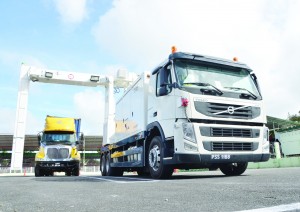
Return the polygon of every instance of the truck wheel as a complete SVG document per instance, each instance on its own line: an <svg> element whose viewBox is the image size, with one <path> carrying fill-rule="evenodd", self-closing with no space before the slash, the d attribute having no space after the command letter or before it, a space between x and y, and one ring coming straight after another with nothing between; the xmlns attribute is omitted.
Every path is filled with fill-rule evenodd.
<svg viewBox="0 0 300 212"><path fill-rule="evenodd" d="M220 167L221 172L226 175L229 176L237 176L243 174L247 168L248 164L247 162L245 163L235 163L225 164Z"/></svg>
<svg viewBox="0 0 300 212"><path fill-rule="evenodd" d="M75 176L79 176L80 172L80 169L79 168L75 168L72 172L72 175Z"/></svg>
<svg viewBox="0 0 300 212"><path fill-rule="evenodd" d="M101 159L100 165L100 169L102 176L106 176L106 158L105 154L102 154Z"/></svg>
<svg viewBox="0 0 300 212"><path fill-rule="evenodd" d="M110 155L109 152L106 156L106 165L105 167L106 171L106 175L109 176L123 176L123 170L121 168L113 167L110 166Z"/></svg>
<svg viewBox="0 0 300 212"><path fill-rule="evenodd" d="M135 172L137 172L138 176L145 177L149 176L151 174L149 172L143 169L139 169Z"/></svg>
<svg viewBox="0 0 300 212"><path fill-rule="evenodd" d="M171 177L173 173L173 169L171 166L167 166L163 164L164 153L163 144L160 136L157 136L153 138L150 144L148 154L148 164L150 173L152 177L152 178L159 179L164 179L169 178Z"/></svg>
<svg viewBox="0 0 300 212"><path fill-rule="evenodd" d="M40 168L36 166L35 167L35 177L40 177L41 176L40 173Z"/></svg>

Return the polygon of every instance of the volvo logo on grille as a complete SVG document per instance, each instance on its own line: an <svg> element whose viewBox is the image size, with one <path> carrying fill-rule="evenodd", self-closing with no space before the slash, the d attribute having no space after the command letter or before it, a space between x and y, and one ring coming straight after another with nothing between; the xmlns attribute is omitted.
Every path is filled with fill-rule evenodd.
<svg viewBox="0 0 300 212"><path fill-rule="evenodd" d="M227 108L227 112L230 114L233 114L235 110L236 109L232 106L230 106Z"/></svg>

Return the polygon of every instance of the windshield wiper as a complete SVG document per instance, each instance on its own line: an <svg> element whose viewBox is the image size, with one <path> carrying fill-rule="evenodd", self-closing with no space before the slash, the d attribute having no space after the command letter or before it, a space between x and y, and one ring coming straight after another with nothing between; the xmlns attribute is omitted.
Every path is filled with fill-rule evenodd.
<svg viewBox="0 0 300 212"><path fill-rule="evenodd" d="M213 88L219 95L222 95L223 93L221 90L211 84L207 83L197 82L192 82L188 83L182 83L185 84L189 84L201 86L209 86Z"/></svg>
<svg viewBox="0 0 300 212"><path fill-rule="evenodd" d="M47 145L54 145L57 143L55 141L51 140L48 140L41 142Z"/></svg>
<svg viewBox="0 0 300 212"><path fill-rule="evenodd" d="M61 140L61 144L71 145L72 143L72 142L67 140L63 140L62 142Z"/></svg>
<svg viewBox="0 0 300 212"><path fill-rule="evenodd" d="M65 140L59 140L55 141L51 140L47 140L42 143L46 143L48 145L54 145L63 144L70 145L73 143L71 141Z"/></svg>
<svg viewBox="0 0 300 212"><path fill-rule="evenodd" d="M232 87L225 87L223 88L228 88L234 90L243 90L248 92L252 98L256 100L257 98L258 97L247 89L246 88ZM248 95L247 93L246 95Z"/></svg>

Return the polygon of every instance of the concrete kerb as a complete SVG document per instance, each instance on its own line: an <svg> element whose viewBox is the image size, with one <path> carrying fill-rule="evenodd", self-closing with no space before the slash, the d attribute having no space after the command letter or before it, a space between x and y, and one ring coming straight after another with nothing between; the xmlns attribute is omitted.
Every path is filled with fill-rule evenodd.
<svg viewBox="0 0 300 212"><path fill-rule="evenodd" d="M290 157L288 158L273 159L269 159L269 161L265 162L253 163L249 163L248 166L249 169L253 169L270 168L277 168L294 167L300 167L300 157Z"/></svg>
<svg viewBox="0 0 300 212"><path fill-rule="evenodd" d="M0 167L0 176L5 176L3 175L10 176L24 176L32 174L34 175L34 167L23 167L22 170L18 170L12 171L11 172L10 167ZM87 173L85 174L94 173L100 173L100 169L99 166L83 166L85 167L81 167L80 173ZM59 174L61 173L56 172Z"/></svg>
<svg viewBox="0 0 300 212"><path fill-rule="evenodd" d="M0 177L31 177L35 176L34 173L27 173L23 172L25 173L0 173ZM80 175L89 176L89 175L92 176L101 176L101 172L80 172ZM65 176L65 173L63 172L56 172L55 171L54 176Z"/></svg>

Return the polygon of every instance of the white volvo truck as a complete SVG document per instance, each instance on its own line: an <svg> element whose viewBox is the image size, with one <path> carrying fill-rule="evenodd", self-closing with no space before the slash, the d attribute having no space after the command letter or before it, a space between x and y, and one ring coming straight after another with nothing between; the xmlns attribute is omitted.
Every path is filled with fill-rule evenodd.
<svg viewBox="0 0 300 212"><path fill-rule="evenodd" d="M178 52L173 52L168 58L150 73L145 72L128 88L116 104L115 121L115 132L103 146L100 150L100 170L103 176L122 176L124 171L136 171L140 175L149 175L153 178L160 179L171 177L174 169L184 169L207 168L211 170L219 169L226 175L241 175L246 169L249 162L256 162L267 161L270 157L269 152L268 129L266 125L266 115L263 100L256 76L248 66L242 63L208 56Z"/></svg>

